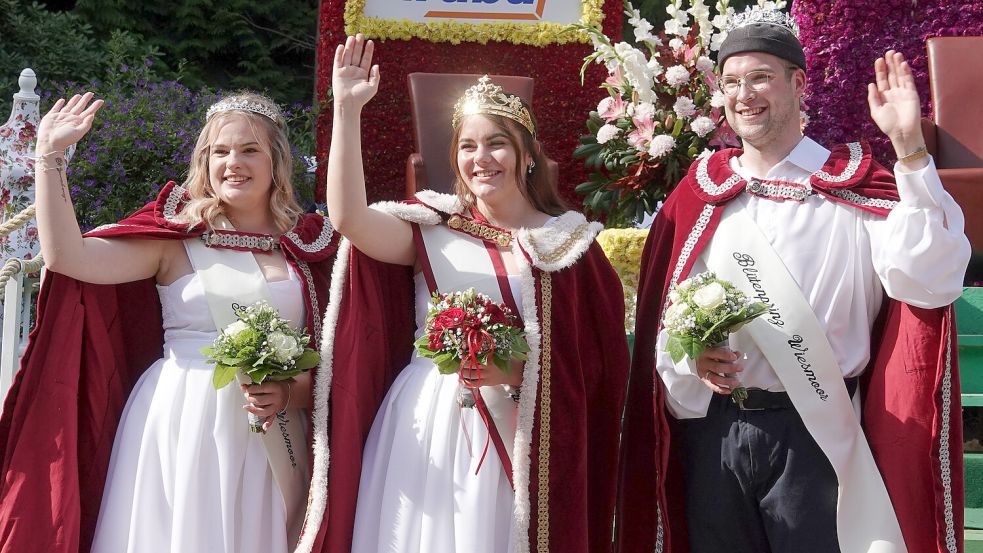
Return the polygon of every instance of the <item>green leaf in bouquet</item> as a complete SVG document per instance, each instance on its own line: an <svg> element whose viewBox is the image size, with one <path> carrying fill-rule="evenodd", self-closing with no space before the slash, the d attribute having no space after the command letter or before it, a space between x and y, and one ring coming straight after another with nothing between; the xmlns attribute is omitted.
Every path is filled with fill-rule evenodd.
<svg viewBox="0 0 983 553"><path fill-rule="evenodd" d="M592 118L587 120L587 126L588 130L591 134L596 135L602 125L598 124L598 122Z"/></svg>
<svg viewBox="0 0 983 553"><path fill-rule="evenodd" d="M244 371L254 384L262 384L272 373L278 372L277 368L268 365L264 365L248 371Z"/></svg>
<svg viewBox="0 0 983 553"><path fill-rule="evenodd" d="M573 157L578 159L587 157L601 150L601 145L596 143L596 138L586 134L586 137L590 137L593 141L587 142L582 139L583 143L574 150Z"/></svg>
<svg viewBox="0 0 983 553"><path fill-rule="evenodd" d="M529 345L528 344L524 337L520 335L514 338L512 342L512 350L513 354L518 353L526 353L530 351Z"/></svg>
<svg viewBox="0 0 983 553"><path fill-rule="evenodd" d="M670 333L667 341L666 348L667 351L670 355L674 363L678 363L685 357L686 353L681 344L679 336L674 334Z"/></svg>
<svg viewBox="0 0 983 553"><path fill-rule="evenodd" d="M500 369L503 373L508 374L511 372L511 364L509 359L505 359L498 355L497 350L495 355L494 355L492 360L494 365Z"/></svg>
<svg viewBox="0 0 983 553"><path fill-rule="evenodd" d="M296 359L295 364L296 369L301 371L310 369L318 365L320 358L319 353L313 349L305 348L304 352Z"/></svg>
<svg viewBox="0 0 983 553"><path fill-rule="evenodd" d="M210 359L216 356L215 348L211 346L206 346L208 347L203 347L198 350L205 358Z"/></svg>
<svg viewBox="0 0 983 553"><path fill-rule="evenodd" d="M457 372L460 365L460 363L453 354L445 352L434 355L432 358L434 362L438 367L440 374L451 374Z"/></svg>
<svg viewBox="0 0 983 553"><path fill-rule="evenodd" d="M292 379L298 376L304 372L304 370L296 369L289 370L285 370L274 373L268 376L267 380L274 381L283 381Z"/></svg>
<svg viewBox="0 0 983 553"><path fill-rule="evenodd" d="M683 119L679 117L676 121L671 134L674 137L678 137L682 130L683 126Z"/></svg>
<svg viewBox="0 0 983 553"><path fill-rule="evenodd" d="M243 358L239 357L219 356L217 361L222 364L235 367L239 367L245 365L247 360Z"/></svg>
<svg viewBox="0 0 983 553"><path fill-rule="evenodd" d="M235 376L238 367L225 365L221 363L217 363L214 370L212 382L215 389L220 389L231 383Z"/></svg>

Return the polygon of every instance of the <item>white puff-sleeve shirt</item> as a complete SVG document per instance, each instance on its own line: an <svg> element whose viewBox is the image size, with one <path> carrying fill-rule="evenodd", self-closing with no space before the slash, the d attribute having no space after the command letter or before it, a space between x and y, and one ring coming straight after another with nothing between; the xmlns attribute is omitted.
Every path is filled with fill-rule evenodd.
<svg viewBox="0 0 983 553"><path fill-rule="evenodd" d="M925 309L946 306L959 297L971 252L964 230L964 217L958 205L943 188L932 160L927 167L909 174L894 166L900 201L884 219L813 193L802 202L773 200L744 192L732 201L739 203L761 230L800 287L827 336L845 378L861 374L870 359L870 333L885 296ZM658 336L656 367L668 391L667 403L671 413L678 418L705 417L713 392L697 377L695 363L687 357L676 365L665 350L667 334L663 329ZM805 136L789 154L762 178L797 183L810 188L810 176L823 167L831 152ZM785 390L776 373L746 332L740 331L730 336L730 348L745 354L739 362L745 368L739 375L742 385L776 391ZM690 275L708 270L703 253L694 262ZM732 168L745 179L753 177L734 156L731 161Z"/></svg>

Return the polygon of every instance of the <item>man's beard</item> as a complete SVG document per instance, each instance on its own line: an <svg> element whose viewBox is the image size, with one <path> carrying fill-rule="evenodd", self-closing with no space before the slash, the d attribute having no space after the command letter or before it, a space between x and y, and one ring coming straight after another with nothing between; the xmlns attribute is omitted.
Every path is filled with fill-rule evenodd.
<svg viewBox="0 0 983 553"><path fill-rule="evenodd" d="M740 122L741 116L734 110L733 115L734 121L730 121L731 127L744 143L749 144L757 148L764 147L781 135L794 117L798 118L798 112L795 108L795 103L789 103L783 106L773 103L765 110L768 117L763 123L745 125Z"/></svg>

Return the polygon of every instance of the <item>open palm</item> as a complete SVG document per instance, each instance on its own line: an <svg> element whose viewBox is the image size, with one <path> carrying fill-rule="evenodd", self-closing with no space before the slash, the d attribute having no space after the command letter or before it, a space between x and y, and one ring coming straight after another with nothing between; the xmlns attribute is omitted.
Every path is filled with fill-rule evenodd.
<svg viewBox="0 0 983 553"><path fill-rule="evenodd" d="M47 147L52 150L63 150L79 141L91 128L95 113L103 106L103 100L92 101L93 94L88 92L83 95L76 95L67 101L59 99L41 121L38 130L38 147Z"/></svg>
<svg viewBox="0 0 983 553"><path fill-rule="evenodd" d="M336 102L342 105L360 108L366 104L377 92L379 83L379 67L371 65L374 46L373 41L366 41L360 33L354 37L349 36L344 44L337 46L334 62L332 80L332 92Z"/></svg>
<svg viewBox="0 0 983 553"><path fill-rule="evenodd" d="M884 57L875 61L875 83L868 84L868 101L872 118L883 133L892 138L911 135L916 129L920 129L921 106L911 69L901 53L889 50Z"/></svg>

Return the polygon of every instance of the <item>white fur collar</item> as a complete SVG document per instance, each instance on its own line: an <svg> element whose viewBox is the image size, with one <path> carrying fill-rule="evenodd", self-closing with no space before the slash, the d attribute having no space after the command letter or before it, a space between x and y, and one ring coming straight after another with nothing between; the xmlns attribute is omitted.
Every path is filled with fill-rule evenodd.
<svg viewBox="0 0 983 553"><path fill-rule="evenodd" d="M580 212L568 211L543 227L528 229L520 229L515 235L523 250L530 256L533 265L542 270L550 272L560 270L573 264L585 253L603 228L602 224L588 221ZM389 202L373 205L378 209L391 213L405 220L425 224L439 224L441 218L431 209L448 214L458 214L463 212L463 206L456 195L424 190L415 195L424 205Z"/></svg>

